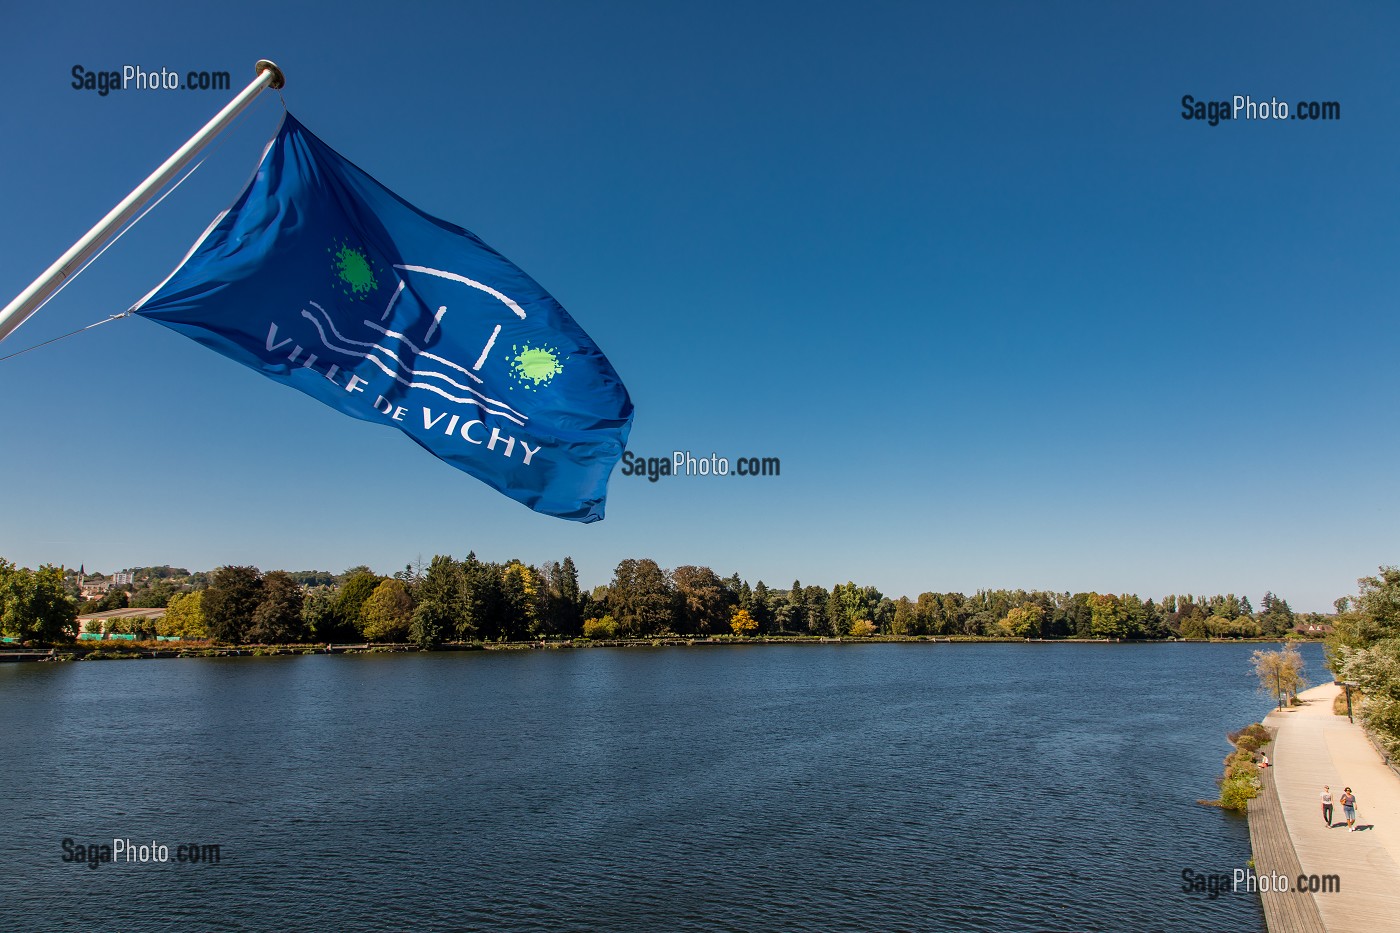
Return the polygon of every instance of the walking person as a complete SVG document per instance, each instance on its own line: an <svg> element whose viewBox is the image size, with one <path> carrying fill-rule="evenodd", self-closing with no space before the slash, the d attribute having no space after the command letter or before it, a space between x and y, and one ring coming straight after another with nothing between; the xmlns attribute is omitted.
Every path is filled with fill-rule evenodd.
<svg viewBox="0 0 1400 933"><path fill-rule="evenodd" d="M1355 816L1356 798L1350 787L1345 787L1342 795L1340 801L1343 807L1347 825L1350 831L1355 831Z"/></svg>
<svg viewBox="0 0 1400 933"><path fill-rule="evenodd" d="M1321 794L1321 801L1322 813L1324 820L1330 829L1332 825L1333 809L1333 801L1329 786L1325 785Z"/></svg>

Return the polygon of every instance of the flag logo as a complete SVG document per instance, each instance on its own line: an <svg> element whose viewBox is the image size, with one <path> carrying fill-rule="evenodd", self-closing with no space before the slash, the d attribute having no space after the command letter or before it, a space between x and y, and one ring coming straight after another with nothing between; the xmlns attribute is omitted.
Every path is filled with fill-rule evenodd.
<svg viewBox="0 0 1400 933"><path fill-rule="evenodd" d="M608 478L624 450L633 414L627 391L602 351L546 290L472 233L420 212L325 145L288 114L248 188L204 235L181 265L133 310L358 419L395 427L441 459L542 513L586 522L602 519Z"/></svg>
<svg viewBox="0 0 1400 933"><path fill-rule="evenodd" d="M517 384L532 391L549 385L553 378L564 371L558 350L550 347L533 348L527 345L523 347L513 347L515 354L511 359L511 373Z"/></svg>
<svg viewBox="0 0 1400 933"><path fill-rule="evenodd" d="M334 248L327 251L334 253L333 267L346 295L363 298L377 289L378 283L366 254L361 250L352 248L342 242L338 249Z"/></svg>

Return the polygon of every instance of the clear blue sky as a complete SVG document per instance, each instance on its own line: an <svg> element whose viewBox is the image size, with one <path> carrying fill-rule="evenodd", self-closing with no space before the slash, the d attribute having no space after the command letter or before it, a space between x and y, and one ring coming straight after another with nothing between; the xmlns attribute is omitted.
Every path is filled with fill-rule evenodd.
<svg viewBox="0 0 1400 933"><path fill-rule="evenodd" d="M999 586L1101 591L1281 593L1300 609L1324 609L1380 563L1400 562L1400 396L1396 378L1400 119L1400 10L1391 4L1033 4L325 3L219 7L134 2L10 8L0 44L0 293L9 300L232 95L225 92L77 92L71 67L229 70L241 88L262 56L285 68L287 106L319 136L419 207L473 230L548 287L609 355L636 402L633 452L781 456L781 478L638 480L614 474L606 522L583 526L537 515L431 457L394 430L354 421L144 320L126 319L0 365L4 434L0 554L30 566L47 561L107 570L155 563L337 569L363 561L384 572L438 552L540 562L573 554L590 586L626 556L705 565L779 585L857 580L893 595ZM269 93L196 175L1 348L8 352L124 309L161 280L246 179L281 110ZM1184 96L1340 101L1341 121L1206 123L1180 117Z"/></svg>

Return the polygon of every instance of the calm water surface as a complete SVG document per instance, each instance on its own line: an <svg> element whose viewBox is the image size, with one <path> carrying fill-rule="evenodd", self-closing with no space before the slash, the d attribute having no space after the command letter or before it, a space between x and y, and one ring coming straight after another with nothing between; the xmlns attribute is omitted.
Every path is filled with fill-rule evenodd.
<svg viewBox="0 0 1400 933"><path fill-rule="evenodd" d="M1213 795L1229 731L1268 710L1245 676L1250 645L811 645L0 665L0 930L690 930L1263 931L1257 898L1241 895L1210 900L1180 891L1182 869L1226 873L1249 858L1245 821L1194 804ZM170 864L71 864L62 862L64 837L86 844L121 838L169 845ZM219 865L173 862L177 843L219 844ZM1319 645L1304 649L1314 680L1323 679Z"/></svg>

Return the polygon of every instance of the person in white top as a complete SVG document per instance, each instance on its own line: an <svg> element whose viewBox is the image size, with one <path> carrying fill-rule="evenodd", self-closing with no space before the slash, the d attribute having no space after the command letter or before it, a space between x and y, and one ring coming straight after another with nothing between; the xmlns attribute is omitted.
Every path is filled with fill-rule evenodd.
<svg viewBox="0 0 1400 933"><path fill-rule="evenodd" d="M1329 828L1332 826L1333 804L1330 786L1325 785L1320 796L1321 800L1322 812L1323 817Z"/></svg>

